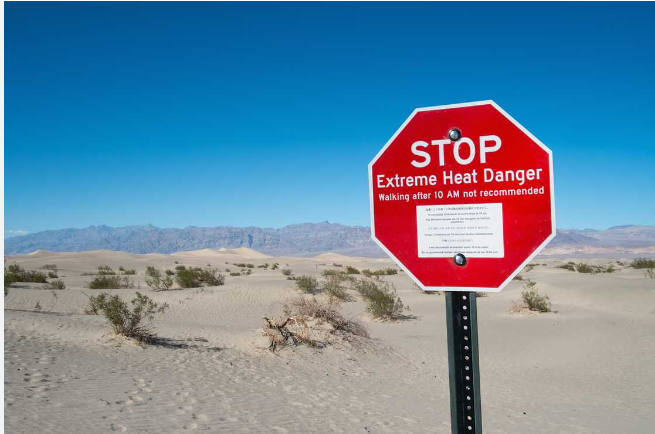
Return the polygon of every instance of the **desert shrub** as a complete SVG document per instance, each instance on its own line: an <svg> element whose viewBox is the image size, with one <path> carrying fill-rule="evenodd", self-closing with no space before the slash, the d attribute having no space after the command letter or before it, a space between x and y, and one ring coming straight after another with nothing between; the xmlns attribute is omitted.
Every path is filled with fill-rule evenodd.
<svg viewBox="0 0 655 434"><path fill-rule="evenodd" d="M522 281L523 279L523 278L520 274L516 274L518 275L514 276L513 280Z"/></svg>
<svg viewBox="0 0 655 434"><path fill-rule="evenodd" d="M648 268L650 269L645 269L644 273L645 277L653 279L655 279L655 268Z"/></svg>
<svg viewBox="0 0 655 434"><path fill-rule="evenodd" d="M186 270L186 267L183 265L179 265L175 267L175 270L179 272L179 271ZM177 262L176 263L177 265Z"/></svg>
<svg viewBox="0 0 655 434"><path fill-rule="evenodd" d="M255 265L250 263L248 263L247 265L246 263L246 268L255 268Z"/></svg>
<svg viewBox="0 0 655 434"><path fill-rule="evenodd" d="M202 283L207 286L219 286L224 285L225 281L225 276L216 268L210 268L212 269L197 270L199 273L199 278Z"/></svg>
<svg viewBox="0 0 655 434"><path fill-rule="evenodd" d="M279 269L279 265L278 263L274 263L271 267L271 270L274 270Z"/></svg>
<svg viewBox="0 0 655 434"><path fill-rule="evenodd" d="M241 273L239 272L232 272L231 271L230 276L238 277L236 276L241 276Z"/></svg>
<svg viewBox="0 0 655 434"><path fill-rule="evenodd" d="M358 322L351 319L346 319L338 309L337 304L320 302L314 296L310 299L301 296L284 305L284 312L287 318L278 322L265 318L264 335L268 337L270 341L269 349L274 352L287 346L306 345L316 348L323 348L330 345L348 343L352 347L356 347L370 336L364 326Z"/></svg>
<svg viewBox="0 0 655 434"><path fill-rule="evenodd" d="M551 312L551 304L548 296L546 295L539 294L538 289L534 285L527 287L521 293L523 304L526 308L532 311L543 312Z"/></svg>
<svg viewBox="0 0 655 434"><path fill-rule="evenodd" d="M179 264L179 261L174 261L175 264Z"/></svg>
<svg viewBox="0 0 655 434"><path fill-rule="evenodd" d="M374 270L366 269L362 270L362 274L363 274L368 277L378 277L388 275L394 275L398 274L398 270L393 268L384 268L386 269Z"/></svg>
<svg viewBox="0 0 655 434"><path fill-rule="evenodd" d="M290 276L292 274L292 270L290 269L282 269L281 272L284 276Z"/></svg>
<svg viewBox="0 0 655 434"><path fill-rule="evenodd" d="M37 271L30 270L26 270L18 264L13 264L5 268L5 285L9 286L14 283L19 282L47 283L47 277L44 273Z"/></svg>
<svg viewBox="0 0 655 434"><path fill-rule="evenodd" d="M583 273L593 274L600 273L612 273L616 271L613 265L611 264L606 267L593 265L589 265L585 263L580 263L576 265L576 271Z"/></svg>
<svg viewBox="0 0 655 434"><path fill-rule="evenodd" d="M66 287L64 281L60 279L58 279L49 282L42 286L43 289L56 290L62 290L66 289Z"/></svg>
<svg viewBox="0 0 655 434"><path fill-rule="evenodd" d="M234 266L241 268L246 268L246 264L244 263L233 263Z"/></svg>
<svg viewBox="0 0 655 434"><path fill-rule="evenodd" d="M337 275L346 274L342 271L333 269L327 268L329 269L325 269L322 271L322 275L325 277Z"/></svg>
<svg viewBox="0 0 655 434"><path fill-rule="evenodd" d="M635 259L631 262L630 267L637 269L640 269L655 268L655 259L643 258L637 258L639 259Z"/></svg>
<svg viewBox="0 0 655 434"><path fill-rule="evenodd" d="M529 264L525 266L526 273L527 272L528 272L532 270L533 268L537 266L537 264Z"/></svg>
<svg viewBox="0 0 655 434"><path fill-rule="evenodd" d="M555 268L564 269L569 271L574 272L576 271L576 267L575 264L569 263L565 263L567 264L562 264L555 267Z"/></svg>
<svg viewBox="0 0 655 434"><path fill-rule="evenodd" d="M476 292L476 298L479 298L488 297L488 293L486 292Z"/></svg>
<svg viewBox="0 0 655 434"><path fill-rule="evenodd" d="M47 283L47 279L45 274L37 271L36 271L29 270L24 272L23 277L21 281L24 282Z"/></svg>
<svg viewBox="0 0 655 434"><path fill-rule="evenodd" d="M185 269L179 269L175 279L178 285L182 288L193 288L200 287L200 281L197 274L192 270L188 269L184 268Z"/></svg>
<svg viewBox="0 0 655 434"><path fill-rule="evenodd" d="M129 289L134 288L133 282L127 277L123 276L111 275L99 275L90 281L86 283L87 288L92 289Z"/></svg>
<svg viewBox="0 0 655 434"><path fill-rule="evenodd" d="M89 300L88 304L84 311L85 314L90 315L100 315L102 307L106 301L109 294L105 293L102 293L96 296L87 296Z"/></svg>
<svg viewBox="0 0 655 434"><path fill-rule="evenodd" d="M360 274L360 271L356 268L351 266L347 266L346 269L346 273L349 274Z"/></svg>
<svg viewBox="0 0 655 434"><path fill-rule="evenodd" d="M49 272L48 273L48 278L50 278L54 279L58 278L58 276L57 272L51 272L53 271Z"/></svg>
<svg viewBox="0 0 655 434"><path fill-rule="evenodd" d="M197 267L190 267L178 271L176 278L176 281L181 288L196 288L202 286L219 286L225 284L225 277L217 268L205 269Z"/></svg>
<svg viewBox="0 0 655 434"><path fill-rule="evenodd" d="M41 268L46 269L56 271L58 268L56 264L46 264Z"/></svg>
<svg viewBox="0 0 655 434"><path fill-rule="evenodd" d="M343 266L342 264L334 263L333 262L333 266L336 267L343 267Z"/></svg>
<svg viewBox="0 0 655 434"><path fill-rule="evenodd" d="M247 276L252 274L252 270L248 268L246 269L241 270L241 274Z"/></svg>
<svg viewBox="0 0 655 434"><path fill-rule="evenodd" d="M123 274L128 275L136 275L137 273L135 269L125 269L123 273Z"/></svg>
<svg viewBox="0 0 655 434"><path fill-rule="evenodd" d="M290 280L295 281L297 278L294 276L287 276L286 280Z"/></svg>
<svg viewBox="0 0 655 434"><path fill-rule="evenodd" d="M100 275L115 275L116 273L112 268L106 265L101 266L97 267L97 274Z"/></svg>
<svg viewBox="0 0 655 434"><path fill-rule="evenodd" d="M367 311L375 318L394 321L398 319L404 310L404 306L401 300L397 295L395 289L387 283L380 283L361 279L355 284L355 288L367 302Z"/></svg>
<svg viewBox="0 0 655 434"><path fill-rule="evenodd" d="M168 308L167 304L160 305L148 297L137 292L135 298L131 300L131 307L117 295L111 296L104 294L104 299L99 302L98 310L101 311L116 334L135 339L142 342L149 342L155 337L152 331L151 322L156 314L165 312Z"/></svg>
<svg viewBox="0 0 655 434"><path fill-rule="evenodd" d="M175 274L175 272L169 269L166 269L165 272L166 275L169 276L174 276Z"/></svg>
<svg viewBox="0 0 655 434"><path fill-rule="evenodd" d="M7 295L7 288L11 287L11 285L19 281L17 275L8 272L7 268L5 268L4 273L4 279L5 295Z"/></svg>
<svg viewBox="0 0 655 434"><path fill-rule="evenodd" d="M580 273L586 273L593 274L594 272L594 268L589 265L585 263L578 263L576 266L576 271Z"/></svg>
<svg viewBox="0 0 655 434"><path fill-rule="evenodd" d="M345 288L342 283L342 279L337 276L333 275L328 277L324 286L325 291L328 295L331 300L345 301L349 298Z"/></svg>
<svg viewBox="0 0 655 434"><path fill-rule="evenodd" d="M146 270L146 274L145 281L147 285L155 291L166 291L172 289L174 283L172 275L162 275L161 271L149 266Z"/></svg>
<svg viewBox="0 0 655 434"><path fill-rule="evenodd" d="M297 288L303 292L312 294L317 290L318 286L318 281L313 277L304 275L296 278L295 280Z"/></svg>

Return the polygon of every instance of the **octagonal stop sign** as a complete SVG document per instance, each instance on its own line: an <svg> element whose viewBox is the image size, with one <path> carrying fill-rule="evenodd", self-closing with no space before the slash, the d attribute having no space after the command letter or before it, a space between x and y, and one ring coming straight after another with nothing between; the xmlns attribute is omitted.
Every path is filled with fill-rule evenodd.
<svg viewBox="0 0 655 434"><path fill-rule="evenodd" d="M425 290L470 291L500 291L555 235L552 153L547 147L491 100L471 103L416 109L369 164L369 179L372 238Z"/></svg>

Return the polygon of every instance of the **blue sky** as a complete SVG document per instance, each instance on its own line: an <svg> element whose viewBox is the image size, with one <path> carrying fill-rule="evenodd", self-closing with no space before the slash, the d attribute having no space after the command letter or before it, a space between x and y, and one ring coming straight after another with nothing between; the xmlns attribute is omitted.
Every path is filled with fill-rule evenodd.
<svg viewBox="0 0 655 434"><path fill-rule="evenodd" d="M623 224L655 224L655 79L655 5L651 3L482 4L478 3L351 4L101 3L5 3L5 230L35 231L104 224L118 226L149 223L162 227L233 225L278 227L293 223L327 220L346 224L369 225L367 164L415 107L493 99L554 151L558 227L601 228Z"/></svg>

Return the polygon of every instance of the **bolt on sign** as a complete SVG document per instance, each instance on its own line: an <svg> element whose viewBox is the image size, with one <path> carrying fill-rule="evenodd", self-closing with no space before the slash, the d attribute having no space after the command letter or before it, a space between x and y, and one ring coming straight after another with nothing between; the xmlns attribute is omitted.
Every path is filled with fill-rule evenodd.
<svg viewBox="0 0 655 434"><path fill-rule="evenodd" d="M555 235L552 152L548 148L493 101L476 102L416 109L369 164L369 179L372 238L425 290L499 292Z"/></svg>

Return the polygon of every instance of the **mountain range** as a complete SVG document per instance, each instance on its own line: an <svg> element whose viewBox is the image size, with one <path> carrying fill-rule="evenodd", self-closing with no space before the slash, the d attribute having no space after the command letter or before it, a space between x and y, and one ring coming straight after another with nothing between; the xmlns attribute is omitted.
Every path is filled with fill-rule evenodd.
<svg viewBox="0 0 655 434"><path fill-rule="evenodd" d="M105 225L76 229L49 230L5 239L5 254L25 254L40 250L64 252L76 251L105 250L123 251L140 254L149 253L169 253L191 250L246 247L274 256L313 256L328 252L352 256L385 257L384 252L371 240L369 227L342 225L325 221L320 223L307 223L290 225L278 229L272 228L222 226L214 227L159 228L151 225L130 226L113 228ZM655 254L655 226L624 225L603 230L583 229L559 229L555 238L542 253L556 255L585 254Z"/></svg>

